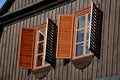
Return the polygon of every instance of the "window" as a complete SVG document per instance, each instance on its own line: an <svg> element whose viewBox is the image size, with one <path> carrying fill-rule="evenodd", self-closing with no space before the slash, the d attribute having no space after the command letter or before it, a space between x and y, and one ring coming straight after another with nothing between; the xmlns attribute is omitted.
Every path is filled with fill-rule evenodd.
<svg viewBox="0 0 120 80"><path fill-rule="evenodd" d="M46 26L44 23L43 25L39 26L35 29L36 31L35 45L35 50L34 55L35 53L34 58L34 68L45 67L43 66L49 65L45 60L45 49L44 51L45 45L46 31Z"/></svg>
<svg viewBox="0 0 120 80"><path fill-rule="evenodd" d="M52 21L53 20L47 19L47 24L42 24L34 28L35 29L23 28L21 29L20 42L19 50L18 61L18 66L19 68L34 69L32 70L39 69L40 71L45 70L43 69L48 70L49 70L51 66L52 67L55 68L56 64L56 50L57 34L57 28L56 24ZM41 68L42 70L40 70Z"/></svg>
<svg viewBox="0 0 120 80"><path fill-rule="evenodd" d="M74 14L74 21L75 19L74 24L74 40L73 47L74 45L73 49L74 47L73 51L74 49L73 54L73 58L76 58L81 56L90 55L92 54L89 49L88 47L89 43L90 29L90 18L91 20L90 16L91 18L91 13L90 12L91 8L87 8L87 9L77 12Z"/></svg>

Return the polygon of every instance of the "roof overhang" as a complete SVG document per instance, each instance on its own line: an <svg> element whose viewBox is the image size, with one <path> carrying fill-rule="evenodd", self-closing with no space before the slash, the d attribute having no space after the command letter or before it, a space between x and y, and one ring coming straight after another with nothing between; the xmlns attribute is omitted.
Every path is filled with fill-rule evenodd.
<svg viewBox="0 0 120 80"><path fill-rule="evenodd" d="M51 8L51 7L56 6L59 4L61 4L61 3L70 1L72 0L44 0L41 2L42 1L38 1L34 3L33 3L22 8L14 11L12 12L7 13L1 16L0 17L0 24L3 25L9 24L15 21L20 20L27 17L42 11L44 11Z"/></svg>

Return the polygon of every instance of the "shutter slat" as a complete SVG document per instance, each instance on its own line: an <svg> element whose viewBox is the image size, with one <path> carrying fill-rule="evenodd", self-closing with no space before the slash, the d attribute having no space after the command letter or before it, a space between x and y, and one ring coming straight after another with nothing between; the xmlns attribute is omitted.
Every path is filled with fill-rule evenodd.
<svg viewBox="0 0 120 80"><path fill-rule="evenodd" d="M34 44L34 29L22 28L21 30L20 43L19 51L18 60L18 66L19 68L23 68L32 69L33 67L33 58Z"/></svg>
<svg viewBox="0 0 120 80"><path fill-rule="evenodd" d="M101 39L102 25L102 19L103 13L100 9L96 7L96 6L92 1L91 8L91 15L92 13L91 18L91 28L90 33L91 31L90 36L90 44L89 42L91 52L95 54L94 55L98 57L99 58L100 58L100 54L101 44Z"/></svg>
<svg viewBox="0 0 120 80"><path fill-rule="evenodd" d="M59 27L58 25L59 29L58 27L58 33L57 48L57 56L55 57L59 58L70 59L71 58L71 54L72 42L72 28L73 30L72 25L72 16L70 15L60 15L58 20L59 22L58 23Z"/></svg>

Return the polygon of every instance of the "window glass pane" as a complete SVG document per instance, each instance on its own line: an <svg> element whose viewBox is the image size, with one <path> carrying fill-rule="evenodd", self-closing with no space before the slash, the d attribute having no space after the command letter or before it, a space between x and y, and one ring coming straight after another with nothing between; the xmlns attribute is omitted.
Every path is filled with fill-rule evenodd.
<svg viewBox="0 0 120 80"><path fill-rule="evenodd" d="M80 42L84 40L84 29L77 31L77 42Z"/></svg>
<svg viewBox="0 0 120 80"><path fill-rule="evenodd" d="M40 29L42 30L39 30L39 41L45 40L44 39L44 29Z"/></svg>
<svg viewBox="0 0 120 80"><path fill-rule="evenodd" d="M38 44L38 54L43 53L43 42L42 42Z"/></svg>
<svg viewBox="0 0 120 80"><path fill-rule="evenodd" d="M37 56L36 64L36 68L37 67L42 65L42 55L38 55L40 56Z"/></svg>
<svg viewBox="0 0 120 80"><path fill-rule="evenodd" d="M88 40L86 43L86 54L89 54L90 52L90 51L88 47Z"/></svg>
<svg viewBox="0 0 120 80"><path fill-rule="evenodd" d="M87 28L86 36L86 40L89 40L89 29L91 28Z"/></svg>
<svg viewBox="0 0 120 80"><path fill-rule="evenodd" d="M88 28L90 25L90 14L88 14L88 16L87 20L88 18L87 23Z"/></svg>
<svg viewBox="0 0 120 80"><path fill-rule="evenodd" d="M83 43L79 44L77 44L76 47L76 56L81 56L83 53Z"/></svg>
<svg viewBox="0 0 120 80"><path fill-rule="evenodd" d="M44 63L44 64L48 64L45 60Z"/></svg>
<svg viewBox="0 0 120 80"><path fill-rule="evenodd" d="M85 20L85 16L82 16L78 17L78 25L77 29L79 29L84 27Z"/></svg>

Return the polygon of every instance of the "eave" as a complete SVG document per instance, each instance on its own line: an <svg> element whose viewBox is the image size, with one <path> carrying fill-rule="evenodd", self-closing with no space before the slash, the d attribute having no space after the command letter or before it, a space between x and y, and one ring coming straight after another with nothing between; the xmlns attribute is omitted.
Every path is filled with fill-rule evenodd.
<svg viewBox="0 0 120 80"><path fill-rule="evenodd" d="M42 1L38 1L29 5L22 8L9 13L3 14L5 15L0 16L0 24L3 25L9 24L15 21L20 20L27 17L37 13L48 9L59 4L60 4L64 2L71 1L69 0L43 0L45 1L40 2Z"/></svg>

